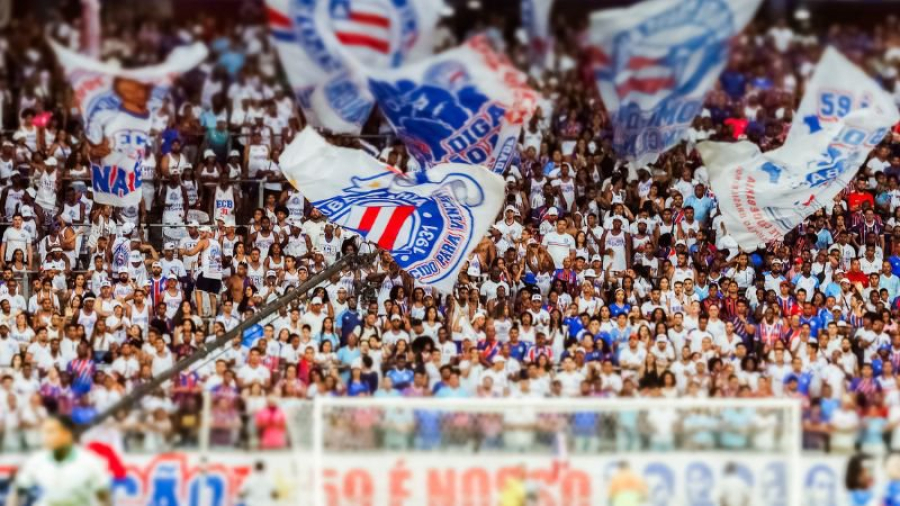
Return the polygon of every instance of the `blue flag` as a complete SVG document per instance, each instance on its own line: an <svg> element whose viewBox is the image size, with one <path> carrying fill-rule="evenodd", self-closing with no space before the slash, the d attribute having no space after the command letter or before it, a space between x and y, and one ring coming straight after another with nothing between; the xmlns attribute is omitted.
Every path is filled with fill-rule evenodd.
<svg viewBox="0 0 900 506"><path fill-rule="evenodd" d="M502 173L513 159L523 124L532 115L539 96L526 85L526 76L513 67L505 57L494 52L485 38L476 37L459 47L418 63L393 70L369 72L369 87L382 111L411 154L423 168L449 162L484 166L496 173Z"/></svg>

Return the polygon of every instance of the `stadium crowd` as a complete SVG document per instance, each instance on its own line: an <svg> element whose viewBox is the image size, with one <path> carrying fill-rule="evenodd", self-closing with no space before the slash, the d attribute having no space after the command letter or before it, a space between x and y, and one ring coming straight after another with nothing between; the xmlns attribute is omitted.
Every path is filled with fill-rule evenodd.
<svg viewBox="0 0 900 506"><path fill-rule="evenodd" d="M795 397L804 400L804 445L811 450L849 452L856 446L877 454L900 446L900 129L873 152L849 188L780 242L742 253L725 229L695 144L701 141L749 139L769 151L783 142L804 87L825 44L833 44L900 97L898 20L890 18L864 31L837 24L816 32L779 23L763 31L752 25L735 44L729 64L685 142L648 167L629 167L612 152L610 121L598 98L576 31L559 32L547 71L530 66L521 40L493 24L478 27L526 70L547 100L523 132L517 160L506 175L506 207L461 274L455 292L448 296L417 285L383 252L371 264L346 267L293 305L168 383L112 422L130 449L156 450L197 444L203 391L211 393L212 445L278 448L287 445L286 405L319 396L458 397L644 397ZM262 23L230 25L199 18L136 22L105 19L102 54L130 66L156 61L174 46L197 39L209 43L209 61L182 78L154 114L152 138L144 164L142 205L119 208L92 204L83 126L38 22L13 22L0 38L2 125L7 129L0 148L2 237L0 264L0 450L9 452L37 447L39 423L53 410L85 423L130 392L345 255L374 250L349 231L334 227L282 178L277 162L279 153L303 124ZM655 434L682 433L678 446L758 447L742 428L768 422L737 415L713 422L744 436L719 440L695 437L699 427L660 409L640 422ZM334 137L333 141L369 150L403 171L421 170L376 117L361 138ZM78 23L61 20L46 24L46 33L77 45ZM467 36L442 27L443 46ZM571 424L582 435L602 428Z"/></svg>

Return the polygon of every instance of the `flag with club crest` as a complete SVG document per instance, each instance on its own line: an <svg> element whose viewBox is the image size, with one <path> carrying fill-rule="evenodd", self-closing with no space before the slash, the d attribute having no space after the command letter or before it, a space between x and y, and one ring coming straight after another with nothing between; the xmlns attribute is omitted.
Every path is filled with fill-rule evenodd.
<svg viewBox="0 0 900 506"><path fill-rule="evenodd" d="M890 95L862 71L833 49L829 49L823 57L808 85L798 113L794 118L789 137L783 147L764 153L752 142L727 143L703 142L697 147L709 172L711 187L717 198L727 232L742 249L749 250L766 243L781 239L814 212L823 207L850 183L870 151L882 141L900 117Z"/></svg>
<svg viewBox="0 0 900 506"><path fill-rule="evenodd" d="M397 264L419 282L446 292L453 290L459 273L469 256L492 224L503 203L504 195L504 182L502 178L485 170L473 170L470 165L441 164L411 177L359 150L333 146L308 126L294 138L281 156L279 162L286 179L333 223L359 234L367 241L391 253Z"/></svg>
<svg viewBox="0 0 900 506"><path fill-rule="evenodd" d="M361 75L369 68L392 68L426 57L433 52L435 28L444 5L443 0L266 0L268 21L272 39L277 50L284 70L307 120L311 125L339 133L358 134L372 110L373 100Z"/></svg>
<svg viewBox="0 0 900 506"><path fill-rule="evenodd" d="M495 52L485 37L477 36L458 47L417 63L393 70L369 72L369 86L381 110L411 154L423 168L447 162L481 165L496 173L502 173L513 159L522 127L532 115L540 96L527 86L526 76L512 66L506 57Z"/></svg>
<svg viewBox="0 0 900 506"><path fill-rule="evenodd" d="M124 69L74 52L53 41L49 42L72 88L84 122L85 133L94 153L107 153L90 156L93 198L96 203L124 207L136 205L142 199L140 167L148 142L152 112L159 97L179 75L190 70L203 61L208 53L206 46L201 43L176 48L162 64L142 68Z"/></svg>
<svg viewBox="0 0 900 506"><path fill-rule="evenodd" d="M619 156L634 163L636 169L654 161L663 153L679 143L694 119L702 110L705 96L715 83L727 62L730 39L738 34L754 15L762 0L648 0L627 8L601 11L592 14L588 47L597 84L602 99L611 116L614 130L613 146Z"/></svg>

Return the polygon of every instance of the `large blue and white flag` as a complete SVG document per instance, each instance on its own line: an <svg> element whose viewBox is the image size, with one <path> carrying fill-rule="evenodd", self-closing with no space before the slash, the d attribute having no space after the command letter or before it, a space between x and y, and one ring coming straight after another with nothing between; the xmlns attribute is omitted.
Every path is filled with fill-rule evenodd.
<svg viewBox="0 0 900 506"><path fill-rule="evenodd" d="M870 107L882 112L896 110L896 105L890 94L885 93L880 85L833 47L829 45L822 55L813 74L805 86L805 93L794 118L787 137L787 142L822 129L840 128L840 120L853 111Z"/></svg>
<svg viewBox="0 0 900 506"><path fill-rule="evenodd" d="M433 51L435 28L444 5L443 0L266 0L270 31L285 72L308 122L314 126L340 133L358 133L372 110L373 100L361 75L366 68L392 68L429 56Z"/></svg>
<svg viewBox="0 0 900 506"><path fill-rule="evenodd" d="M133 69L123 69L74 52L53 41L49 41L72 88L83 119L87 139L92 146L91 166L93 198L96 203L118 206L133 206L141 201L141 163L147 147L153 109L155 98L167 92L168 87L181 74L190 70L203 61L208 53L206 46L200 43L177 48L159 65Z"/></svg>
<svg viewBox="0 0 900 506"><path fill-rule="evenodd" d="M730 39L739 33L754 15L762 0L648 0L627 8L595 12L591 18L589 42L594 71L601 97L612 118L614 130L613 146L619 156L633 162L637 168L655 161L659 155L680 142L695 117L701 112L706 94L713 86L727 63Z"/></svg>
<svg viewBox="0 0 900 506"><path fill-rule="evenodd" d="M521 0L521 10L522 24L527 38L529 58L532 64L542 68L546 67L553 41L552 42L550 15L554 0Z"/></svg>
<svg viewBox="0 0 900 506"><path fill-rule="evenodd" d="M442 164L414 176L408 176L368 155L364 151L333 146L308 126L295 137L281 156L279 162L286 179L332 222L360 234L364 239L390 252L397 264L419 282L446 292L453 290L459 272L474 249L492 224L503 203L504 183L502 178L485 170L473 170L470 165Z"/></svg>
<svg viewBox="0 0 900 506"><path fill-rule="evenodd" d="M859 69L837 53L829 51L816 70L802 103L808 105L812 96L818 114L796 114L791 130L792 134L781 148L763 154L755 144L746 141L732 144L709 142L699 144L698 149L709 172L711 187L717 197L727 233L734 238L742 249L749 250L766 243L781 239L814 212L826 205L850 183L871 150L883 140L900 116L889 95Z"/></svg>
<svg viewBox="0 0 900 506"><path fill-rule="evenodd" d="M414 158L424 167L450 162L484 166L496 173L503 173L514 156L522 127L533 113L539 97L527 84L525 75L512 66L506 57L494 51L485 37L478 36L458 47L417 63L393 70L369 72L370 88L381 110Z"/></svg>

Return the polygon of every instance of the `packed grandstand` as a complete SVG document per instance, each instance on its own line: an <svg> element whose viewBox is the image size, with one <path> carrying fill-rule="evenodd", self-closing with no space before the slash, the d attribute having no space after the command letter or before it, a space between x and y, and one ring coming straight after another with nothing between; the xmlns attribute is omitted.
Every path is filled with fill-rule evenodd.
<svg viewBox="0 0 900 506"><path fill-rule="evenodd" d="M611 121L599 99L579 29L558 29L547 69L531 66L521 35L499 17L463 32L448 24L437 28L440 47L450 47L479 32L522 69L545 100L523 130L513 165L505 172L506 200L492 228L465 265L451 295L416 282L383 251L368 264L349 263L308 294L107 421L128 451L160 451L198 445L203 392L211 394L211 446L275 449L289 445L285 407L323 396L475 398L643 398L795 398L803 400L804 449L878 454L900 448L900 130L895 130L867 158L850 186L781 241L744 253L728 239L707 170L695 148L700 140L751 141L767 152L783 144L803 91L827 42L864 69L900 102L900 22L893 16L872 27L752 22L733 43L730 59L684 142L647 166L630 166L613 152ZM345 256L378 251L355 234L329 223L282 175L278 157L306 122L281 71L261 7L247 9L226 22L187 11L163 22L113 10L104 17L101 56L127 67L158 62L175 47L200 40L210 49L206 62L181 77L155 113L142 167L142 200L133 206L117 207L93 203L87 134L65 79L43 35L78 48L80 29L66 16L11 21L0 38L0 109L4 131L0 153L2 244L0 251L0 447L5 453L39 448L41 422L51 413L63 413L84 425L134 390ZM661 409L642 420L593 421L590 448L641 445L653 448L760 448L775 428L767 416L679 417ZM405 173L423 171L376 113L359 136L330 136L334 143L366 150ZM391 443L398 448L441 443L410 430ZM642 435L622 442L623 424ZM208 256L210 241L220 244L219 259ZM199 297L198 286L218 297Z"/></svg>

